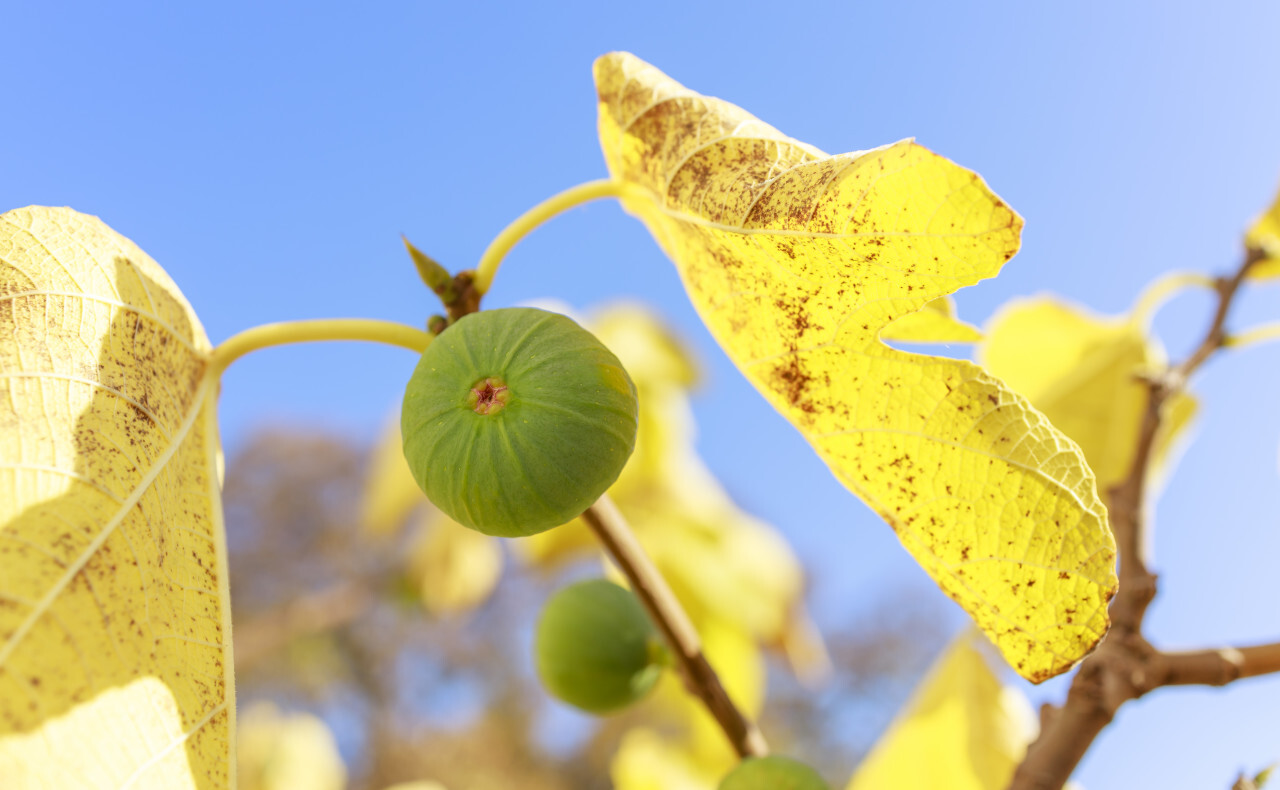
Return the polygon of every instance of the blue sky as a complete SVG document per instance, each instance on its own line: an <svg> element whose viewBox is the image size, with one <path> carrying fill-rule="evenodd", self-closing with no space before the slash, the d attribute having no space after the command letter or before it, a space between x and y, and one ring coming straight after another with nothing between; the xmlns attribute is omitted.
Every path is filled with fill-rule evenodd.
<svg viewBox="0 0 1280 790"><path fill-rule="evenodd" d="M696 90L733 101L793 136L833 152L868 148L908 136L979 173L1027 219L1022 251L1000 277L959 294L961 316L979 323L1010 297L1052 291L1103 312L1123 310L1145 282L1171 267L1220 273L1238 262L1240 233L1280 183L1280 104L1275 55L1280 5L1223 0L1217 3L943 3L625 4L247 3L20 3L6 7L0 210L31 204L69 205L101 217L156 257L185 291L215 342L256 324L295 318L357 316L420 323L433 307L400 246L401 233L453 269L472 266L491 237L523 210L559 189L606 175L596 140L591 61L605 51L627 48ZM703 455L743 504L783 529L811 564L817 613L831 624L874 607L878 591L930 586L885 526L846 491L721 355L686 301L676 275L641 226L610 203L578 208L536 232L512 253L488 299L489 307L552 296L583 308L627 296L654 305L688 340L708 370L697 408ZM1279 412L1280 346L1219 358L1195 383L1205 408L1187 452L1157 509L1155 560L1163 590L1147 621L1157 644L1183 647L1280 639L1280 586L1272 559L1280 549ZM1146 786L1227 787L1237 767L1258 767L1280 757L1274 725L1280 680L1256 680L1225 690L1170 690L1126 708L1087 758L1077 778L1090 788ZM284 419L364 436L382 424L399 398L414 361L400 350L343 344L274 350L240 361L226 376L222 401L223 438L233 451L257 425ZM1208 298L1189 294L1162 311L1156 327L1177 356L1208 320ZM1280 317L1276 286L1248 294L1233 322L1238 328ZM1061 684L1031 693L1061 697Z"/></svg>

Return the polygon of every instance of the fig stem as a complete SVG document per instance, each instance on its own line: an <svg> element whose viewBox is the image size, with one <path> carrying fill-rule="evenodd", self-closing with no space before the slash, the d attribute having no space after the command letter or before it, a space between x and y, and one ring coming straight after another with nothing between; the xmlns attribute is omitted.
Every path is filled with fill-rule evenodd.
<svg viewBox="0 0 1280 790"><path fill-rule="evenodd" d="M1224 345L1231 348L1238 348L1270 341L1280 341L1280 322L1269 322L1237 334L1225 336Z"/></svg>
<svg viewBox="0 0 1280 790"><path fill-rule="evenodd" d="M611 197L620 197L632 187L611 178L587 182L567 189L543 201L527 211L501 231L488 246L475 269L474 288L482 295L488 291L500 264L507 254L521 239L538 226L563 211L593 200Z"/></svg>
<svg viewBox="0 0 1280 790"><path fill-rule="evenodd" d="M1177 271L1167 273L1146 286L1135 301L1131 309L1132 319L1147 328L1155 314L1168 300L1182 291L1192 288L1200 288L1213 292L1217 286L1214 278L1199 272L1186 272Z"/></svg>
<svg viewBox="0 0 1280 790"><path fill-rule="evenodd" d="M399 346L421 353L432 342L432 336L426 332L403 324L369 319L318 319L311 320L266 324L240 332L215 347L210 358L211 372L217 377L233 362L248 353L271 346L320 341L374 341Z"/></svg>
<svg viewBox="0 0 1280 790"><path fill-rule="evenodd" d="M719 725L740 758L768 755L768 746L759 728L736 707L704 653L696 629L666 581L644 551L620 511L608 496L604 495L581 516L629 580L634 592L667 641L689 691L702 701Z"/></svg>

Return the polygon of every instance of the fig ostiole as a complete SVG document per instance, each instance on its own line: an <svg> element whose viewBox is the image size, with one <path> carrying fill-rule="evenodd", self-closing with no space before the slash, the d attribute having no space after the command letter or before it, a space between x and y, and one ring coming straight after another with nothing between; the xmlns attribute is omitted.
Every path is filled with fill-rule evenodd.
<svg viewBox="0 0 1280 790"><path fill-rule="evenodd" d="M536 626L534 650L537 672L544 686L557 699L587 712L602 714L619 710L641 699L652 689L670 660L660 637L632 592L604 579L593 579L571 585L555 593L546 603Z"/></svg>
<svg viewBox="0 0 1280 790"><path fill-rule="evenodd" d="M532 308L506 308L468 314L437 336L422 356L406 388L401 418L405 457L416 481L432 502L455 521L489 535L515 537L535 534L569 521L582 513L615 481L634 448L638 419L635 387L618 359L594 336L563 315Z"/></svg>
<svg viewBox="0 0 1280 790"><path fill-rule="evenodd" d="M746 758L721 780L717 790L830 790L829 786L813 768L801 762L787 757L771 755L771 756Z"/></svg>

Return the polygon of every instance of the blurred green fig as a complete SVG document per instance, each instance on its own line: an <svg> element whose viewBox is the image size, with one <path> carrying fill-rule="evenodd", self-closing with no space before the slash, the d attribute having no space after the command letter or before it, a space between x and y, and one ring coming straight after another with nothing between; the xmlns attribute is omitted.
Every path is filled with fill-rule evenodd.
<svg viewBox="0 0 1280 790"><path fill-rule="evenodd" d="M636 597L629 591L605 579L594 579L574 584L555 593L547 602L537 624L534 648L538 675L549 692L562 701L591 713L606 713L628 706L648 693L659 678L666 661L666 652L659 636Z"/></svg>

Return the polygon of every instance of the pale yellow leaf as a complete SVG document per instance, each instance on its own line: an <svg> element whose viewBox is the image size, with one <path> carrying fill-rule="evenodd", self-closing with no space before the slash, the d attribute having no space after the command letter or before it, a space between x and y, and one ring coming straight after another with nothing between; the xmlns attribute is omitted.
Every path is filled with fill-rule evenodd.
<svg viewBox="0 0 1280 790"><path fill-rule="evenodd" d="M644 727L636 727L627 732L611 762L610 775L615 790L714 790L723 771L705 766L688 746L664 738L655 731Z"/></svg>
<svg viewBox="0 0 1280 790"><path fill-rule="evenodd" d="M68 771L75 771L77 788L226 788L230 782L233 706L226 557L217 475L216 381L207 373L211 345L188 303L164 271L140 249L97 219L68 210L34 207L0 215L0 772L8 788L62 787Z"/></svg>
<svg viewBox="0 0 1280 790"><path fill-rule="evenodd" d="M727 102L697 95L631 55L615 52L596 61L600 141L612 176L626 185L624 207L642 220L675 263L698 312L730 357L774 406L802 432L840 480L890 523L906 547L946 592L963 606L1023 676L1038 682L1067 669L1094 647L1107 628L1106 604L1115 591L1114 544L1092 476L1078 448L1020 396L971 362L903 353L880 342L879 333L894 320L960 288L992 275L1017 251L1021 220L975 175L909 141L859 153L830 156L786 136Z"/></svg>
<svg viewBox="0 0 1280 790"><path fill-rule="evenodd" d="M321 718L305 712L284 713L270 702L260 702L246 709L240 717L238 732L238 790L342 790L346 787L347 773L332 733Z"/></svg>
<svg viewBox="0 0 1280 790"><path fill-rule="evenodd" d="M389 535L402 526L412 511L427 504L426 497L414 479L404 456L398 411L394 419L388 422L375 444L369 458L364 489L362 493L361 526L373 535Z"/></svg>
<svg viewBox="0 0 1280 790"><path fill-rule="evenodd" d="M777 645L781 648L798 680L815 692L829 679L833 670L831 659L824 640L811 616L802 604L797 604L787 618L783 631L777 638Z"/></svg>
<svg viewBox="0 0 1280 790"><path fill-rule="evenodd" d="M716 518L701 517L678 508L678 500L653 502L650 507L634 507L629 516L643 545L697 624L709 619L735 624L756 639L772 642L782 636L793 607L803 595L803 572L789 545L774 529L730 506L723 508Z"/></svg>
<svg viewBox="0 0 1280 790"><path fill-rule="evenodd" d="M978 358L986 368L1023 394L1057 426L1080 445L1104 492L1128 476L1147 401L1147 388L1135 376L1155 370L1165 362L1164 352L1138 323L1125 317L1101 317L1048 296L1016 301L1002 309L992 321L985 341L978 347ZM1153 452L1152 470L1158 472L1181 431L1188 426L1196 410L1195 399L1184 392L1168 403L1169 414Z"/></svg>
<svg viewBox="0 0 1280 790"><path fill-rule="evenodd" d="M971 343L980 341L983 337L979 329L956 318L954 302L949 296L930 300L918 311L905 314L884 328L880 335L883 340L901 342L932 343Z"/></svg>
<svg viewBox="0 0 1280 790"><path fill-rule="evenodd" d="M503 558L500 542L496 539L461 525L431 508L421 519L409 551L408 568L409 579L418 587L424 608L438 615L468 611L487 600L501 578Z"/></svg>
<svg viewBox="0 0 1280 790"><path fill-rule="evenodd" d="M1246 247L1258 250L1263 254L1263 259L1252 267L1249 274L1254 279L1270 279L1280 277L1280 193L1275 200L1255 221L1246 233L1245 241Z"/></svg>
<svg viewBox="0 0 1280 790"><path fill-rule="evenodd" d="M895 790L899 788L944 788L948 790L1004 790L1036 731L1034 715L1027 700L1016 690L1003 686L988 664L972 633L967 633L953 641L923 679L906 705L858 768L846 790Z"/></svg>

